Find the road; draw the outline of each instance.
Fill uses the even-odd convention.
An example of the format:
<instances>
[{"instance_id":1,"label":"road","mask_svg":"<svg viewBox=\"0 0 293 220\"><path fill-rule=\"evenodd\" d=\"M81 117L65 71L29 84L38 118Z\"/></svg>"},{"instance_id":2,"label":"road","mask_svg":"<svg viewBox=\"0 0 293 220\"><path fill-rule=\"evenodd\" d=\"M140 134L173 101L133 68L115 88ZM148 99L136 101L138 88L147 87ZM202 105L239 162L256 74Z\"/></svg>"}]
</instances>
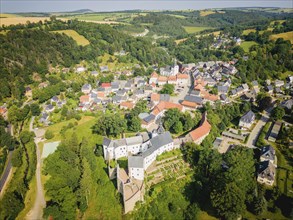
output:
<instances>
[{"instance_id":1,"label":"road","mask_svg":"<svg viewBox=\"0 0 293 220\"><path fill-rule=\"evenodd\" d=\"M12 166L11 163L11 159L13 151L9 151L7 158L7 164L4 171L2 177L1 175L0 184L0 194L2 194L2 191L4 187L9 175L11 171Z\"/></svg>"},{"instance_id":2,"label":"road","mask_svg":"<svg viewBox=\"0 0 293 220\"><path fill-rule=\"evenodd\" d=\"M262 129L264 126L269 120L270 116L269 117L269 112L265 111L262 115L262 116L253 129L250 134L247 142L246 145L247 146L251 148L254 148L258 137L262 130Z\"/></svg>"},{"instance_id":3,"label":"road","mask_svg":"<svg viewBox=\"0 0 293 220\"><path fill-rule=\"evenodd\" d=\"M35 202L33 207L29 212L26 217L26 219L31 220L35 220L44 219L42 218L43 214L43 209L46 205L43 187L41 181L41 158L40 151L38 145L38 143L42 140L39 138L35 138L36 151L37 157L36 179L37 183L37 192ZM35 117L33 116L30 123L30 131L34 131L33 126L33 124Z\"/></svg>"}]
</instances>

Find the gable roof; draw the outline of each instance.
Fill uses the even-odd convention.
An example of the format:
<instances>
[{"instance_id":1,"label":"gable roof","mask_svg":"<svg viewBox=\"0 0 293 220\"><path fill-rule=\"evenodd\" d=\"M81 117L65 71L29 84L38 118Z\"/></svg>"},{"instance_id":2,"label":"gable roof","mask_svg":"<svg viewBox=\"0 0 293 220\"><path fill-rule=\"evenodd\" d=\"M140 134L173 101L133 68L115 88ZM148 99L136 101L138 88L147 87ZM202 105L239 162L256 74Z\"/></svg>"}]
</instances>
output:
<instances>
[{"instance_id":1,"label":"gable roof","mask_svg":"<svg viewBox=\"0 0 293 220\"><path fill-rule=\"evenodd\" d=\"M193 102L197 104L202 104L203 103L203 99L201 97L195 96L186 95L184 98L184 102L185 101Z\"/></svg>"},{"instance_id":2,"label":"gable roof","mask_svg":"<svg viewBox=\"0 0 293 220\"><path fill-rule=\"evenodd\" d=\"M263 159L268 160L274 160L275 158L275 151L273 147L269 145L268 146L262 147L261 152L261 156L259 156Z\"/></svg>"},{"instance_id":3,"label":"gable roof","mask_svg":"<svg viewBox=\"0 0 293 220\"><path fill-rule=\"evenodd\" d=\"M140 156L129 156L128 159L128 167L131 168L143 168L143 161L144 163L143 157L139 155Z\"/></svg>"},{"instance_id":4,"label":"gable roof","mask_svg":"<svg viewBox=\"0 0 293 220\"><path fill-rule=\"evenodd\" d=\"M186 74L178 74L177 77L177 79L188 79L188 75Z\"/></svg>"},{"instance_id":5,"label":"gable roof","mask_svg":"<svg viewBox=\"0 0 293 220\"><path fill-rule=\"evenodd\" d=\"M249 111L241 117L240 121L247 123L251 123L255 118L255 115L251 110Z\"/></svg>"},{"instance_id":6,"label":"gable roof","mask_svg":"<svg viewBox=\"0 0 293 220\"><path fill-rule=\"evenodd\" d=\"M269 161L262 161L261 163L260 161L258 172L258 176L262 178L264 178L270 180L274 180L275 172L276 174L276 169L274 165Z\"/></svg>"},{"instance_id":7,"label":"gable roof","mask_svg":"<svg viewBox=\"0 0 293 220\"><path fill-rule=\"evenodd\" d=\"M157 115L164 110L170 109L172 108L176 108L181 111L183 110L183 106L179 104L174 103L165 101L162 101L154 107L152 111L152 114Z\"/></svg>"},{"instance_id":8,"label":"gable roof","mask_svg":"<svg viewBox=\"0 0 293 220\"><path fill-rule=\"evenodd\" d=\"M155 72L152 73L150 78L158 78L160 76Z\"/></svg>"},{"instance_id":9,"label":"gable roof","mask_svg":"<svg viewBox=\"0 0 293 220\"><path fill-rule=\"evenodd\" d=\"M211 130L211 126L207 120L207 113L205 112L202 116L201 122L199 127L190 132L189 133L189 134L194 142L195 141L196 141L201 138L209 134L210 130Z\"/></svg>"}]
</instances>

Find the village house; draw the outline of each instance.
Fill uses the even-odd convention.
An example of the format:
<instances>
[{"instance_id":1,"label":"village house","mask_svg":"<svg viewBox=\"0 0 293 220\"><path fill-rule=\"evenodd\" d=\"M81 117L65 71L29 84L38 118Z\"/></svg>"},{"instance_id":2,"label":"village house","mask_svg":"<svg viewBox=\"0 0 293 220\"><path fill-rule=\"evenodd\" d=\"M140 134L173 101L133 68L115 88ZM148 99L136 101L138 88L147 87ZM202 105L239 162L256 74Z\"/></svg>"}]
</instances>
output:
<instances>
[{"instance_id":1,"label":"village house","mask_svg":"<svg viewBox=\"0 0 293 220\"><path fill-rule=\"evenodd\" d=\"M177 77L177 82L178 86L182 86L182 87L187 85L189 76L187 75L189 74L178 74Z\"/></svg>"},{"instance_id":2,"label":"village house","mask_svg":"<svg viewBox=\"0 0 293 220\"><path fill-rule=\"evenodd\" d=\"M168 79L168 84L171 84L176 85L177 84L177 80L176 76L169 76Z\"/></svg>"},{"instance_id":3,"label":"village house","mask_svg":"<svg viewBox=\"0 0 293 220\"><path fill-rule=\"evenodd\" d=\"M6 107L7 106L0 106L0 115L6 120L8 115L8 111Z\"/></svg>"},{"instance_id":4,"label":"village house","mask_svg":"<svg viewBox=\"0 0 293 220\"><path fill-rule=\"evenodd\" d=\"M239 127L242 129L250 129L252 125L254 122L255 118L255 114L250 110L241 117L239 123Z\"/></svg>"},{"instance_id":5,"label":"village house","mask_svg":"<svg viewBox=\"0 0 293 220\"><path fill-rule=\"evenodd\" d=\"M191 141L198 145L202 143L202 142L205 138L210 132L211 128L211 126L208 121L207 118L207 112L205 112L202 116L202 118L199 127L188 133L188 135L186 137L186 141Z\"/></svg>"},{"instance_id":6,"label":"village house","mask_svg":"<svg viewBox=\"0 0 293 220\"><path fill-rule=\"evenodd\" d=\"M270 161L276 168L277 166L277 158L276 153L273 147L269 145L267 146L265 146L261 148L260 159L261 163L263 161Z\"/></svg>"},{"instance_id":7,"label":"village house","mask_svg":"<svg viewBox=\"0 0 293 220\"><path fill-rule=\"evenodd\" d=\"M160 103L155 106L152 110L151 114L155 115L156 120L163 116L166 110L174 108L177 108L179 111L184 112L185 110L184 106L183 106L179 104L174 103L165 101L161 101Z\"/></svg>"},{"instance_id":8,"label":"village house","mask_svg":"<svg viewBox=\"0 0 293 220\"><path fill-rule=\"evenodd\" d=\"M100 66L100 71L103 72L108 72L109 70L108 66Z\"/></svg>"},{"instance_id":9,"label":"village house","mask_svg":"<svg viewBox=\"0 0 293 220\"><path fill-rule=\"evenodd\" d=\"M39 122L47 125L49 122L48 118L49 120L49 115L45 112L44 111L41 115L41 118L40 116Z\"/></svg>"},{"instance_id":10,"label":"village house","mask_svg":"<svg viewBox=\"0 0 293 220\"><path fill-rule=\"evenodd\" d=\"M158 79L158 85L161 86L167 84L167 77L165 76L159 76Z\"/></svg>"},{"instance_id":11,"label":"village house","mask_svg":"<svg viewBox=\"0 0 293 220\"><path fill-rule=\"evenodd\" d=\"M276 171L276 167L269 161L268 160L260 162L258 170L257 182L266 184L270 186L273 186L275 178Z\"/></svg>"},{"instance_id":12,"label":"village house","mask_svg":"<svg viewBox=\"0 0 293 220\"><path fill-rule=\"evenodd\" d=\"M78 66L76 69L76 73L81 73L86 71L86 68L82 66Z\"/></svg>"},{"instance_id":13,"label":"village house","mask_svg":"<svg viewBox=\"0 0 293 220\"><path fill-rule=\"evenodd\" d=\"M55 108L52 104L50 104L45 107L45 111L48 113L53 112Z\"/></svg>"},{"instance_id":14,"label":"village house","mask_svg":"<svg viewBox=\"0 0 293 220\"><path fill-rule=\"evenodd\" d=\"M97 77L99 73L96 71L91 71L91 75L95 77Z\"/></svg>"},{"instance_id":15,"label":"village house","mask_svg":"<svg viewBox=\"0 0 293 220\"><path fill-rule=\"evenodd\" d=\"M119 106L120 106L121 109L127 109L125 110L132 109L133 109L135 105L134 104L134 103L127 101L123 102L121 102Z\"/></svg>"},{"instance_id":16,"label":"village house","mask_svg":"<svg viewBox=\"0 0 293 220\"><path fill-rule=\"evenodd\" d=\"M84 84L81 89L81 91L85 94L89 94L91 92L92 88L90 84Z\"/></svg>"},{"instance_id":17,"label":"village house","mask_svg":"<svg viewBox=\"0 0 293 220\"><path fill-rule=\"evenodd\" d=\"M278 121L277 120L274 124L273 128L272 129L268 138L269 141L275 142L279 134L280 130L282 126L282 122Z\"/></svg>"},{"instance_id":18,"label":"village house","mask_svg":"<svg viewBox=\"0 0 293 220\"><path fill-rule=\"evenodd\" d=\"M32 89L30 87L26 87L25 90L25 96L28 98L32 98Z\"/></svg>"},{"instance_id":19,"label":"village house","mask_svg":"<svg viewBox=\"0 0 293 220\"><path fill-rule=\"evenodd\" d=\"M159 75L155 72L153 72L150 77L149 82L149 84L155 83L156 85L158 82Z\"/></svg>"},{"instance_id":20,"label":"village house","mask_svg":"<svg viewBox=\"0 0 293 220\"><path fill-rule=\"evenodd\" d=\"M275 83L275 87L279 87L284 86L284 81L280 80L276 80Z\"/></svg>"}]
</instances>

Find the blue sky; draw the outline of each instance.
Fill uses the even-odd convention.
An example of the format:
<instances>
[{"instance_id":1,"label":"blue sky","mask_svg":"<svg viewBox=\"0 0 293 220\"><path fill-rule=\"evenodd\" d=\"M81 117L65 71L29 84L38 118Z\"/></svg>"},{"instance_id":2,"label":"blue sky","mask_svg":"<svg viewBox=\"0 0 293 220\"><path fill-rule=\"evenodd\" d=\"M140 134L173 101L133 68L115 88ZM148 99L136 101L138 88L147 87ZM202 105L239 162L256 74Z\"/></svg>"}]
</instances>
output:
<instances>
[{"instance_id":1,"label":"blue sky","mask_svg":"<svg viewBox=\"0 0 293 220\"><path fill-rule=\"evenodd\" d=\"M29 1L23 0L1 0L1 13L8 12L50 12L71 11L81 9L90 9L94 11L106 11L129 10L139 9L146 10L171 10L196 9L214 8L237 7L275 7L292 8L293 0L281 0L277 1L271 0L264 1L260 0L206 0L202 1L196 0L187 0L189 1L181 0L131 0L127 1L119 0L107 0L109 1L97 0L88 1L77 0L71 1L73 0L50 0L52 1L40 0Z\"/></svg>"}]
</instances>

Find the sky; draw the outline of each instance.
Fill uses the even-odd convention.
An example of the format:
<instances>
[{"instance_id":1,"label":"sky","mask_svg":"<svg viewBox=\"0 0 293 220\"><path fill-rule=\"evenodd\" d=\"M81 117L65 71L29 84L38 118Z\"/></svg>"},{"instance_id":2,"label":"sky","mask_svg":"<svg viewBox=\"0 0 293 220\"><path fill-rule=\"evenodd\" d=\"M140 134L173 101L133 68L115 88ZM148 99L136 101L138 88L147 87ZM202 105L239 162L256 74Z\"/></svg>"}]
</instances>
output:
<instances>
[{"instance_id":1,"label":"sky","mask_svg":"<svg viewBox=\"0 0 293 220\"><path fill-rule=\"evenodd\" d=\"M217 8L240 7L270 7L293 8L293 0L278 0L280 1L268 0L265 1L261 0L195 0L131 0L126 1L122 0L110 0L106 1L100 0L93 0L89 1L85 0L53 0L49 1L43 0L35 0L31 1L21 0L0 0L0 9L1 13L26 12L57 12L72 11L82 9L90 9L97 12L104 11L132 10L136 9L147 10L177 10L192 9L199 10L197 9Z\"/></svg>"}]
</instances>

